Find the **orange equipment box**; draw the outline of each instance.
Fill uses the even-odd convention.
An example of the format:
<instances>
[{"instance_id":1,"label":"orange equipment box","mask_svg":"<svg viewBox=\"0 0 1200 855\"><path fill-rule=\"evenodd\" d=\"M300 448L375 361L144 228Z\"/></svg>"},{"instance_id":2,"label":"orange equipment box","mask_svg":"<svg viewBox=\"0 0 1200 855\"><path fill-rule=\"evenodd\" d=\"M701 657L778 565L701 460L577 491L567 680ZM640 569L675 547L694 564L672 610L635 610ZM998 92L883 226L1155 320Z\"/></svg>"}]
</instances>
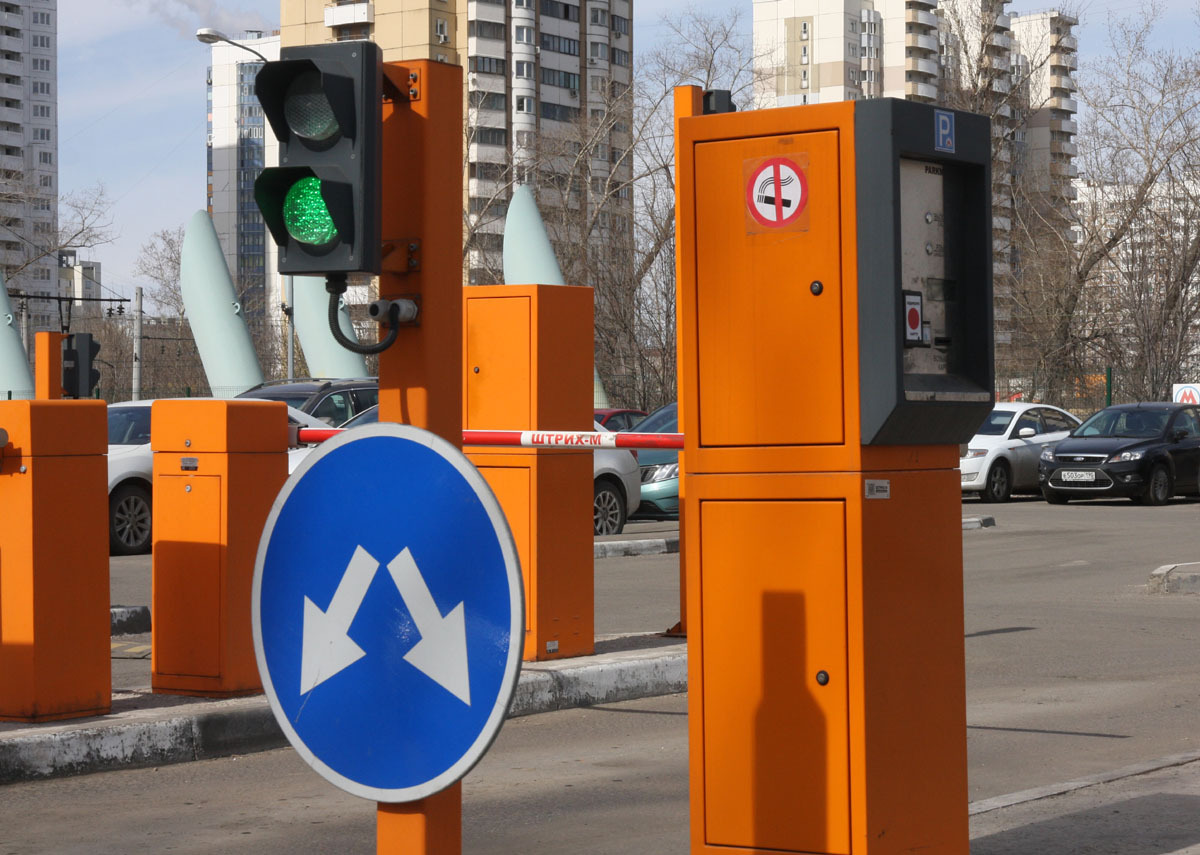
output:
<instances>
[{"instance_id":1,"label":"orange equipment box","mask_svg":"<svg viewBox=\"0 0 1200 855\"><path fill-rule=\"evenodd\" d=\"M985 118L889 99L695 116L696 92L677 91L677 262L683 536L689 642L691 852L928 853L967 855L968 835L961 535L957 443L967 440L992 406L989 127Z\"/></svg>"},{"instance_id":2,"label":"orange equipment box","mask_svg":"<svg viewBox=\"0 0 1200 855\"><path fill-rule=\"evenodd\" d=\"M286 407L280 402L241 400L163 400L152 405L153 495L152 688L154 692L206 696L229 696L262 691L254 653L251 623L251 586L258 543L272 503L286 479L288 437Z\"/></svg>"},{"instance_id":3,"label":"orange equipment box","mask_svg":"<svg viewBox=\"0 0 1200 855\"><path fill-rule=\"evenodd\" d=\"M592 426L592 289L578 286L510 285L464 288L464 369L463 400L464 428L487 430L590 430ZM468 456L484 475L504 510L516 542L525 584L527 631L523 658L536 661L594 653L594 567L591 505L592 489L592 453L561 449L498 449L468 448Z\"/></svg>"},{"instance_id":4,"label":"orange equipment box","mask_svg":"<svg viewBox=\"0 0 1200 855\"><path fill-rule=\"evenodd\" d=\"M9 438L0 453L0 719L39 721L107 713L111 705L110 602L108 552L106 404L102 401L0 401L0 426Z\"/></svg>"}]
</instances>

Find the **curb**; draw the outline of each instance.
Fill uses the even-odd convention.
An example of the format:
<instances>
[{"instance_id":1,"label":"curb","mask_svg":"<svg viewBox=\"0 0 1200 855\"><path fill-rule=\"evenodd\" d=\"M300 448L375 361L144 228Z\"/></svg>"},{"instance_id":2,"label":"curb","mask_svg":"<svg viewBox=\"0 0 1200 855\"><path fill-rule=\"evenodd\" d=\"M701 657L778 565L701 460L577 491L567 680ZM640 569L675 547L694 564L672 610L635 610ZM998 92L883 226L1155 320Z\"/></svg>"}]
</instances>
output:
<instances>
[{"instance_id":1,"label":"curb","mask_svg":"<svg viewBox=\"0 0 1200 855\"><path fill-rule=\"evenodd\" d=\"M1181 754L1167 756L1143 763L1131 765L1107 772L1080 778L1058 784L1035 788L969 803L969 815L974 816L1001 809L1064 794L1091 787L1191 763L1200 760L1200 750Z\"/></svg>"},{"instance_id":2,"label":"curb","mask_svg":"<svg viewBox=\"0 0 1200 855\"><path fill-rule=\"evenodd\" d=\"M252 697L179 703L177 696L163 702L174 706L121 710L100 721L31 725L0 732L0 785L25 781L168 764L262 751L288 745L265 696ZM508 718L572 708L677 693L687 691L687 654L684 642L661 647L549 662L523 664ZM114 697L114 708L131 706L140 699L163 698L146 691L121 693Z\"/></svg>"},{"instance_id":3,"label":"curb","mask_svg":"<svg viewBox=\"0 0 1200 855\"><path fill-rule=\"evenodd\" d=\"M112 606L110 610L111 620L110 635L140 634L151 632L151 617L149 607L145 606Z\"/></svg>"},{"instance_id":4,"label":"curb","mask_svg":"<svg viewBox=\"0 0 1200 855\"><path fill-rule=\"evenodd\" d=\"M594 544L594 558L603 558L675 553L679 553L679 538L677 536L669 538L620 541L610 541L598 542Z\"/></svg>"},{"instance_id":5,"label":"curb","mask_svg":"<svg viewBox=\"0 0 1200 855\"><path fill-rule=\"evenodd\" d=\"M1189 593L1200 593L1200 561L1182 564L1166 565L1158 567L1150 574L1148 584L1148 592L1156 594Z\"/></svg>"},{"instance_id":6,"label":"curb","mask_svg":"<svg viewBox=\"0 0 1200 855\"><path fill-rule=\"evenodd\" d=\"M994 517L990 516L972 516L962 518L962 529L965 530L993 527L996 525Z\"/></svg>"}]
</instances>

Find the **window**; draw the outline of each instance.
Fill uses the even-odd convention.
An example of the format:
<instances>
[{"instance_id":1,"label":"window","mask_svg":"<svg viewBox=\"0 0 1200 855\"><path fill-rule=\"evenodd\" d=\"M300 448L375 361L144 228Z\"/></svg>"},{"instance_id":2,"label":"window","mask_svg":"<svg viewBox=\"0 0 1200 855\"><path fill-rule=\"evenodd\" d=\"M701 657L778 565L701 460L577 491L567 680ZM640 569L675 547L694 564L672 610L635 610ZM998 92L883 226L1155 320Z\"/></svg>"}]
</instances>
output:
<instances>
[{"instance_id":1,"label":"window","mask_svg":"<svg viewBox=\"0 0 1200 855\"><path fill-rule=\"evenodd\" d=\"M35 71L50 71L51 67L51 60L47 58L38 58L36 57L32 59L32 66Z\"/></svg>"},{"instance_id":2,"label":"window","mask_svg":"<svg viewBox=\"0 0 1200 855\"><path fill-rule=\"evenodd\" d=\"M534 63L530 61L516 61L514 72L516 77L522 79L532 79L534 75Z\"/></svg>"},{"instance_id":3,"label":"window","mask_svg":"<svg viewBox=\"0 0 1200 855\"><path fill-rule=\"evenodd\" d=\"M33 137L35 141L41 141L48 142L51 138L51 130L48 128L33 128L34 132Z\"/></svg>"},{"instance_id":4,"label":"window","mask_svg":"<svg viewBox=\"0 0 1200 855\"><path fill-rule=\"evenodd\" d=\"M541 117L545 119L556 121L572 121L578 118L579 114L579 108L555 104L543 101L541 105Z\"/></svg>"},{"instance_id":5,"label":"window","mask_svg":"<svg viewBox=\"0 0 1200 855\"><path fill-rule=\"evenodd\" d=\"M468 22L468 35L499 40L505 39L505 29L504 24L495 22L476 20L472 20Z\"/></svg>"},{"instance_id":6,"label":"window","mask_svg":"<svg viewBox=\"0 0 1200 855\"><path fill-rule=\"evenodd\" d=\"M442 43L448 41L448 35L447 20L438 17L435 21L435 26L434 28L435 34Z\"/></svg>"},{"instance_id":7,"label":"window","mask_svg":"<svg viewBox=\"0 0 1200 855\"><path fill-rule=\"evenodd\" d=\"M515 106L516 112L532 114L535 110L535 98L528 96L516 96L515 101Z\"/></svg>"},{"instance_id":8,"label":"window","mask_svg":"<svg viewBox=\"0 0 1200 855\"><path fill-rule=\"evenodd\" d=\"M561 53L574 56L579 56L579 41L569 38L543 33L541 35L541 46L543 50Z\"/></svg>"},{"instance_id":9,"label":"window","mask_svg":"<svg viewBox=\"0 0 1200 855\"><path fill-rule=\"evenodd\" d=\"M630 31L630 22L628 18L613 14L611 17L611 28L614 33L628 35Z\"/></svg>"},{"instance_id":10,"label":"window","mask_svg":"<svg viewBox=\"0 0 1200 855\"><path fill-rule=\"evenodd\" d=\"M1031 410L1021 414L1013 428L1010 437L1015 439L1019 437L1022 430L1026 428L1032 428L1035 435L1043 432L1038 414L1038 410Z\"/></svg>"},{"instance_id":11,"label":"window","mask_svg":"<svg viewBox=\"0 0 1200 855\"><path fill-rule=\"evenodd\" d=\"M560 70L543 67L541 73L541 82L545 84L575 90L580 89L580 75L573 73Z\"/></svg>"},{"instance_id":12,"label":"window","mask_svg":"<svg viewBox=\"0 0 1200 855\"><path fill-rule=\"evenodd\" d=\"M615 47L611 49L612 61L613 63L620 66L628 67L630 63L630 54L626 51Z\"/></svg>"},{"instance_id":13,"label":"window","mask_svg":"<svg viewBox=\"0 0 1200 855\"><path fill-rule=\"evenodd\" d=\"M801 23L801 39L809 39L809 25L807 21Z\"/></svg>"},{"instance_id":14,"label":"window","mask_svg":"<svg viewBox=\"0 0 1200 855\"><path fill-rule=\"evenodd\" d=\"M535 143L535 132L531 131L517 131L515 134L516 145L525 148L532 148Z\"/></svg>"},{"instance_id":15,"label":"window","mask_svg":"<svg viewBox=\"0 0 1200 855\"><path fill-rule=\"evenodd\" d=\"M47 25L51 24L51 17L49 12L34 12L32 18L32 23L36 24Z\"/></svg>"},{"instance_id":16,"label":"window","mask_svg":"<svg viewBox=\"0 0 1200 855\"><path fill-rule=\"evenodd\" d=\"M608 60L608 53L609 47L607 43L601 42L591 42L589 46L589 55L590 59Z\"/></svg>"},{"instance_id":17,"label":"window","mask_svg":"<svg viewBox=\"0 0 1200 855\"><path fill-rule=\"evenodd\" d=\"M476 129L475 136L475 142L482 145L492 145L505 146L507 143L507 130L504 128L497 128L480 126Z\"/></svg>"},{"instance_id":18,"label":"window","mask_svg":"<svg viewBox=\"0 0 1200 855\"><path fill-rule=\"evenodd\" d=\"M498 181L503 180L506 176L507 167L504 163L476 162L472 161L469 165L468 176L471 178Z\"/></svg>"},{"instance_id":19,"label":"window","mask_svg":"<svg viewBox=\"0 0 1200 855\"><path fill-rule=\"evenodd\" d=\"M51 152L41 151L43 152L39 152L39 163L48 165L53 164L53 153Z\"/></svg>"},{"instance_id":20,"label":"window","mask_svg":"<svg viewBox=\"0 0 1200 855\"><path fill-rule=\"evenodd\" d=\"M533 44L533 28L524 26L517 26L515 29L515 41L519 44Z\"/></svg>"},{"instance_id":21,"label":"window","mask_svg":"<svg viewBox=\"0 0 1200 855\"><path fill-rule=\"evenodd\" d=\"M50 118L52 114L50 105L33 105L33 110L32 115L36 118Z\"/></svg>"},{"instance_id":22,"label":"window","mask_svg":"<svg viewBox=\"0 0 1200 855\"><path fill-rule=\"evenodd\" d=\"M804 44L801 48L801 64L807 64L809 59L808 50L808 46Z\"/></svg>"},{"instance_id":23,"label":"window","mask_svg":"<svg viewBox=\"0 0 1200 855\"><path fill-rule=\"evenodd\" d=\"M1044 409L1041 412L1047 432L1068 431L1072 430L1078 425L1065 415L1054 410Z\"/></svg>"},{"instance_id":24,"label":"window","mask_svg":"<svg viewBox=\"0 0 1200 855\"><path fill-rule=\"evenodd\" d=\"M558 2L558 0L541 0L541 11L543 16L575 22L579 22L579 6L562 2Z\"/></svg>"},{"instance_id":25,"label":"window","mask_svg":"<svg viewBox=\"0 0 1200 855\"><path fill-rule=\"evenodd\" d=\"M48 188L53 187L53 176L49 175L40 175L39 185L42 187L46 187Z\"/></svg>"},{"instance_id":26,"label":"window","mask_svg":"<svg viewBox=\"0 0 1200 855\"><path fill-rule=\"evenodd\" d=\"M43 48L50 49L50 37L47 35L34 35L32 38L32 46L36 48Z\"/></svg>"},{"instance_id":27,"label":"window","mask_svg":"<svg viewBox=\"0 0 1200 855\"><path fill-rule=\"evenodd\" d=\"M470 102L471 106L481 109L502 111L506 109L506 99L503 93L495 92L484 92L476 90L471 93L470 98Z\"/></svg>"},{"instance_id":28,"label":"window","mask_svg":"<svg viewBox=\"0 0 1200 855\"><path fill-rule=\"evenodd\" d=\"M858 21L851 19L849 22L849 32L853 34L858 33Z\"/></svg>"},{"instance_id":29,"label":"window","mask_svg":"<svg viewBox=\"0 0 1200 855\"><path fill-rule=\"evenodd\" d=\"M591 13L591 24L607 27L609 24L609 15L606 10L598 8L592 8Z\"/></svg>"},{"instance_id":30,"label":"window","mask_svg":"<svg viewBox=\"0 0 1200 855\"><path fill-rule=\"evenodd\" d=\"M505 59L485 56L469 56L469 71L478 73L503 75L506 71L506 64Z\"/></svg>"},{"instance_id":31,"label":"window","mask_svg":"<svg viewBox=\"0 0 1200 855\"><path fill-rule=\"evenodd\" d=\"M514 0L514 7L519 8L533 9L533 4L532 0Z\"/></svg>"}]
</instances>

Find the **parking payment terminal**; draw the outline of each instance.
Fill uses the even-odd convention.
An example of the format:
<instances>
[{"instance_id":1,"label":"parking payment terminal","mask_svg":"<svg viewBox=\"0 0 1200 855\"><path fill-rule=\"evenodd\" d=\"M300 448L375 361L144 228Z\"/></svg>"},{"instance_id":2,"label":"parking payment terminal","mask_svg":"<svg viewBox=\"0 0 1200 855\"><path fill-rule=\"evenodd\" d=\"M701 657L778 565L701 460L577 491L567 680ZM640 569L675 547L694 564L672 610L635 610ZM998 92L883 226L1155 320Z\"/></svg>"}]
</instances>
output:
<instances>
[{"instance_id":1,"label":"parking payment terminal","mask_svg":"<svg viewBox=\"0 0 1200 855\"><path fill-rule=\"evenodd\" d=\"M957 445L971 436L993 405L990 126L987 118L905 101L879 99L740 113L697 114L699 101L677 96L677 124L677 250L682 489L689 649L689 703L692 852L968 853L960 488Z\"/></svg>"}]
</instances>

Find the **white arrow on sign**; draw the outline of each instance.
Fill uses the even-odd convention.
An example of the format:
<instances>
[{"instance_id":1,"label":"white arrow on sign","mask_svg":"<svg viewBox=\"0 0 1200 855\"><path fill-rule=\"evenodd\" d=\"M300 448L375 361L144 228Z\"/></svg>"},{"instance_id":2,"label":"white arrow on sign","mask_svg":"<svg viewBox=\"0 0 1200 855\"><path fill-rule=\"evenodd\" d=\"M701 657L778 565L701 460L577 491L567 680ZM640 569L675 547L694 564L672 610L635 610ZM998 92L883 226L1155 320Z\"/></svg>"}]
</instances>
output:
<instances>
[{"instance_id":1,"label":"white arrow on sign","mask_svg":"<svg viewBox=\"0 0 1200 855\"><path fill-rule=\"evenodd\" d=\"M460 602L446 616L442 616L407 546L387 567L421 635L421 640L405 654L404 659L470 706L469 674L465 630L464 603Z\"/></svg>"},{"instance_id":2,"label":"white arrow on sign","mask_svg":"<svg viewBox=\"0 0 1200 855\"><path fill-rule=\"evenodd\" d=\"M304 606L300 693L305 694L363 657L365 653L347 634L379 566L378 562L362 547L358 545L350 561L327 609L323 611L306 596Z\"/></svg>"},{"instance_id":3,"label":"white arrow on sign","mask_svg":"<svg viewBox=\"0 0 1200 855\"><path fill-rule=\"evenodd\" d=\"M422 639L404 655L405 660L470 706L469 674L465 630L464 603L460 602L446 616L442 616L407 546L387 567ZM347 634L379 567L379 562L358 545L326 610L322 610L306 595L304 605L300 693L305 694L362 658L366 653Z\"/></svg>"}]
</instances>

